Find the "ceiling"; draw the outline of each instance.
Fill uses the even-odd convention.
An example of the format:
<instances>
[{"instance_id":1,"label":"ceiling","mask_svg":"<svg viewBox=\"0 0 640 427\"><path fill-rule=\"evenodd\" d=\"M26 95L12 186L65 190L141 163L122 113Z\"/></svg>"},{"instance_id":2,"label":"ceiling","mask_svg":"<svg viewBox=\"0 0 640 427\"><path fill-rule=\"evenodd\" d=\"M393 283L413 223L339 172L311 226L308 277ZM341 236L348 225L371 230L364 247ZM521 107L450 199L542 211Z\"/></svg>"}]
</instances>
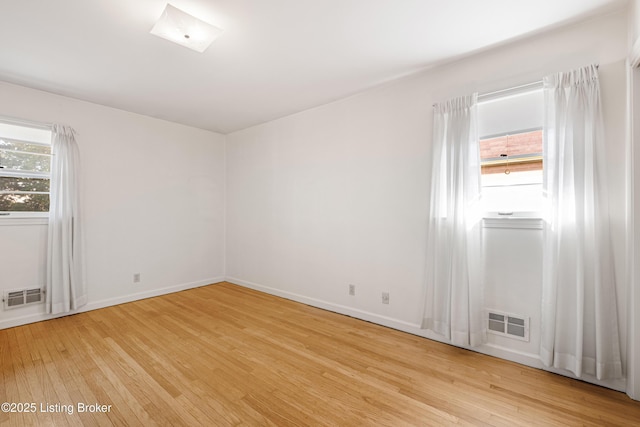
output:
<instances>
[{"instance_id":1,"label":"ceiling","mask_svg":"<svg viewBox=\"0 0 640 427\"><path fill-rule=\"evenodd\" d=\"M626 0L235 0L172 0L170 4L226 30L202 55L152 35L150 30L166 6L167 0L1 0L0 5L0 80L23 85L200 128L227 133L339 99L409 73L548 28L625 7Z\"/></svg>"}]
</instances>

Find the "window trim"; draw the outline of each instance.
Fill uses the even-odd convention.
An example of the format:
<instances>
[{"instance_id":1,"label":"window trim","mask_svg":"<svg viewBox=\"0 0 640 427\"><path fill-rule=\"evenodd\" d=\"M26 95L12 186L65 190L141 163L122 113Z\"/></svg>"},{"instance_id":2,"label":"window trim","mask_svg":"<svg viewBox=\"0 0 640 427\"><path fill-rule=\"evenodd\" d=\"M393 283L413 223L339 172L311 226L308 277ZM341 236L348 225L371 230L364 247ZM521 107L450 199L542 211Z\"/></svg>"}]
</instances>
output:
<instances>
[{"instance_id":1,"label":"window trim","mask_svg":"<svg viewBox=\"0 0 640 427\"><path fill-rule=\"evenodd\" d=\"M53 131L53 123L47 123L16 118L12 117L4 116L0 116L0 122L7 124L33 128L37 129Z\"/></svg>"},{"instance_id":2,"label":"window trim","mask_svg":"<svg viewBox=\"0 0 640 427\"><path fill-rule=\"evenodd\" d=\"M521 216L500 216L486 215L483 219L483 228L495 228L518 229L543 229L543 220L540 212L531 212ZM522 212L517 213L522 215Z\"/></svg>"},{"instance_id":3,"label":"window trim","mask_svg":"<svg viewBox=\"0 0 640 427\"><path fill-rule=\"evenodd\" d=\"M44 212L21 212L27 215L0 215L0 226L4 226L9 225L9 226L20 225L48 225L49 221L49 214Z\"/></svg>"}]
</instances>

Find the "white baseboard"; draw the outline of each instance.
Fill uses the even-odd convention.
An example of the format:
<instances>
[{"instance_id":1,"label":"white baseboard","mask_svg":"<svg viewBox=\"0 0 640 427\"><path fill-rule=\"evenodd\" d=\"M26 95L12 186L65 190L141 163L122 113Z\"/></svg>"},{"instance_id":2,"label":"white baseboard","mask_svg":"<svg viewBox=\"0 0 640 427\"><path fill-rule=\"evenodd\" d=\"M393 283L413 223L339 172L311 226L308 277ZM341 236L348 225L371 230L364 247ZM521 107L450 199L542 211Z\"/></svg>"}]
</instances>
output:
<instances>
[{"instance_id":1,"label":"white baseboard","mask_svg":"<svg viewBox=\"0 0 640 427\"><path fill-rule=\"evenodd\" d=\"M84 306L77 310L72 312L54 315L49 315L45 313L34 313L27 315L0 320L0 330L23 325L85 312L116 305L172 293L217 283L224 281L224 276L207 279L161 288L100 300L96 301L91 301Z\"/></svg>"},{"instance_id":2,"label":"white baseboard","mask_svg":"<svg viewBox=\"0 0 640 427\"><path fill-rule=\"evenodd\" d=\"M232 277L226 277L225 281L272 295L280 297L341 314L389 327L394 329L405 330L405 328L411 330L419 328L419 325L402 321L388 317L342 305L336 304L313 298L261 285L255 283Z\"/></svg>"},{"instance_id":3,"label":"white baseboard","mask_svg":"<svg viewBox=\"0 0 640 427\"><path fill-rule=\"evenodd\" d=\"M441 339L438 335L428 330L422 329L420 325L345 306L273 288L233 277L226 277L225 281L241 286L315 307L363 320L450 345L450 343ZM620 391L624 391L626 386L626 380L615 380L601 381L591 377L577 378L567 371L545 367L538 354L523 352L492 344L485 344L478 347L461 347L469 350L539 369Z\"/></svg>"}]
</instances>

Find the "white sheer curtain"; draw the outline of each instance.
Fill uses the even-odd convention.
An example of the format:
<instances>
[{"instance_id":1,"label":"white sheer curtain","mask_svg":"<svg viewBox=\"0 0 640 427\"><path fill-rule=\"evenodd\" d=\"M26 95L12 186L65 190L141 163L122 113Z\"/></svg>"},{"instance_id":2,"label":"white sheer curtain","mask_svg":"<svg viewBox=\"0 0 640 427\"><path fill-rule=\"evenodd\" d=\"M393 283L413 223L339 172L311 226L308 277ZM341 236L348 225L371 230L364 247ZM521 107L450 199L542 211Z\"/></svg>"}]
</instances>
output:
<instances>
[{"instance_id":1,"label":"white sheer curtain","mask_svg":"<svg viewBox=\"0 0 640 427\"><path fill-rule=\"evenodd\" d=\"M433 331L455 345L472 346L482 344L484 336L482 321L481 232L479 209L480 187L480 160L477 130L477 94L455 99L434 106L433 159L427 261L427 288L424 315L422 327Z\"/></svg>"},{"instance_id":2,"label":"white sheer curtain","mask_svg":"<svg viewBox=\"0 0 640 427\"><path fill-rule=\"evenodd\" d=\"M73 129L59 125L53 125L52 148L51 179L49 225L48 230L48 251L46 283L46 313L55 314L62 313L77 309L87 302L86 286L83 279L81 237L79 215L79 178L78 174L79 160L78 148L75 139L75 133Z\"/></svg>"},{"instance_id":3,"label":"white sheer curtain","mask_svg":"<svg viewBox=\"0 0 640 427\"><path fill-rule=\"evenodd\" d=\"M598 379L619 378L622 374L616 300L616 288L609 231L609 220L605 165L605 152L597 65L549 76L544 79L545 104L544 147L544 183L547 213L544 231L541 355L544 365L570 370L579 377L585 374L595 375Z\"/></svg>"}]
</instances>

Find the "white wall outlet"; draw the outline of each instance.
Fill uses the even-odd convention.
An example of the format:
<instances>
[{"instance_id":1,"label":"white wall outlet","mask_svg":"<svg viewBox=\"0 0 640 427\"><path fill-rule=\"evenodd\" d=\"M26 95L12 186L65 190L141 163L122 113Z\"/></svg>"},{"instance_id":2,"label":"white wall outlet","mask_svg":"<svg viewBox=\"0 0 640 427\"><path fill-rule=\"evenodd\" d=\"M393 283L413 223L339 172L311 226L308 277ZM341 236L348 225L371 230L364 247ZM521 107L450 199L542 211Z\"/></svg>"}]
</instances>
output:
<instances>
[{"instance_id":1,"label":"white wall outlet","mask_svg":"<svg viewBox=\"0 0 640 427\"><path fill-rule=\"evenodd\" d=\"M134 273L133 276L133 283L140 283L141 279L140 273Z\"/></svg>"},{"instance_id":2,"label":"white wall outlet","mask_svg":"<svg viewBox=\"0 0 640 427\"><path fill-rule=\"evenodd\" d=\"M387 292L383 292L382 295L382 304L389 304L389 293Z\"/></svg>"},{"instance_id":3,"label":"white wall outlet","mask_svg":"<svg viewBox=\"0 0 640 427\"><path fill-rule=\"evenodd\" d=\"M355 296L355 285L351 284L349 284L349 295L354 296Z\"/></svg>"}]
</instances>

